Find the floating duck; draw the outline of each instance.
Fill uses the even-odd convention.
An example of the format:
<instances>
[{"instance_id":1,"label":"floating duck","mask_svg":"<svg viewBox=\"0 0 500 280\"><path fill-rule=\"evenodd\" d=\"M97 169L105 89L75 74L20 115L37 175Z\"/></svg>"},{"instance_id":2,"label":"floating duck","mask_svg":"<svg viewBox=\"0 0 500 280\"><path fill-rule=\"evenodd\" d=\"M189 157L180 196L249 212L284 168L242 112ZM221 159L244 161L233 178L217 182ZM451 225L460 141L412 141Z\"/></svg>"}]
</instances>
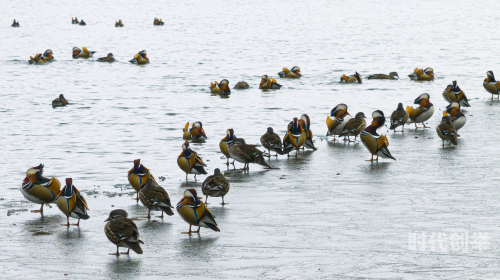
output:
<instances>
[{"instance_id":1,"label":"floating duck","mask_svg":"<svg viewBox=\"0 0 500 280\"><path fill-rule=\"evenodd\" d=\"M464 93L458 86L456 81L453 81L453 85L448 85L442 94L444 99L448 102L450 103L454 102L458 102L461 106L466 107L470 107L467 98Z\"/></svg>"},{"instance_id":2,"label":"floating duck","mask_svg":"<svg viewBox=\"0 0 500 280\"><path fill-rule=\"evenodd\" d=\"M220 232L214 217L210 212L203 202L199 198L195 189L188 189L184 191L184 196L178 203L176 207L177 211L183 220L190 225L188 232L181 232L185 234L199 233L201 227L209 228L216 232ZM199 227L197 231L192 231L191 228L193 226L197 226Z\"/></svg>"},{"instance_id":3,"label":"floating duck","mask_svg":"<svg viewBox=\"0 0 500 280\"><path fill-rule=\"evenodd\" d=\"M409 116L409 114L404 110L403 105L402 103L399 103L397 108L391 115L391 124L390 129L395 131L395 130L398 126L402 126L402 132L404 132L404 126L408 120Z\"/></svg>"},{"instance_id":4,"label":"floating duck","mask_svg":"<svg viewBox=\"0 0 500 280\"><path fill-rule=\"evenodd\" d=\"M373 161L373 156L376 155L377 157L376 161L378 161L378 157L387 158L391 159L396 160L391 154L388 149L389 144L388 140L386 136L377 134L377 129L383 126L385 122L385 118L383 112L379 110L375 110L372 114L373 121L372 121L371 125L364 129L361 133L360 137L363 144L368 150L372 155L371 159L366 161Z\"/></svg>"},{"instance_id":5,"label":"floating duck","mask_svg":"<svg viewBox=\"0 0 500 280\"><path fill-rule=\"evenodd\" d=\"M234 135L234 130L232 129L228 129L226 132L226 136L222 139L221 140L219 146L222 153L226 156L227 160L226 166L227 165L229 165L229 159L230 157L229 152L229 148L233 143L234 139L238 138ZM234 164L234 159L233 162L232 164Z\"/></svg>"},{"instance_id":6,"label":"floating duck","mask_svg":"<svg viewBox=\"0 0 500 280\"><path fill-rule=\"evenodd\" d=\"M451 121L451 120L449 116L443 116L442 118L442 122L436 127L436 131L438 135L443 141L443 148L444 146L444 141L446 140L450 142L450 147L451 145L452 144L457 145L457 137L459 136L454 126Z\"/></svg>"},{"instance_id":7,"label":"floating duck","mask_svg":"<svg viewBox=\"0 0 500 280\"><path fill-rule=\"evenodd\" d=\"M204 168L206 165L194 150L193 152L189 147L189 143L186 141L182 146L183 151L178 157L177 161L178 165L186 174L186 181L188 174L195 174L194 178L196 179L196 174L207 174Z\"/></svg>"},{"instance_id":8,"label":"floating duck","mask_svg":"<svg viewBox=\"0 0 500 280\"><path fill-rule=\"evenodd\" d=\"M114 62L115 60L115 59L112 53L107 53L109 54L105 57L98 58L98 61L101 62Z\"/></svg>"},{"instance_id":9,"label":"floating duck","mask_svg":"<svg viewBox=\"0 0 500 280\"><path fill-rule=\"evenodd\" d=\"M283 154L282 151L282 141L279 135L275 133L274 132L272 127L267 127L267 132L263 135L262 135L260 139L261 143L265 149L266 148L269 152L269 158L271 150L275 151L276 153L276 158L278 154Z\"/></svg>"},{"instance_id":10,"label":"floating duck","mask_svg":"<svg viewBox=\"0 0 500 280\"><path fill-rule=\"evenodd\" d=\"M488 91L491 95L492 93L492 97L491 100L493 100L493 95L497 95L498 96L497 99L500 99L500 82L497 82L492 71L488 71L486 72L487 76L486 78L483 82L483 86L487 92Z\"/></svg>"},{"instance_id":11,"label":"floating duck","mask_svg":"<svg viewBox=\"0 0 500 280\"><path fill-rule=\"evenodd\" d=\"M146 183L147 179L152 178L155 182L156 184L156 181L152 174L150 173L149 169L144 166L140 163L140 159L136 159L135 161L134 159L134 167L128 171L128 180L130 184L134 189L136 192L136 196L135 201L136 199L138 204L139 197L139 193L142 187L144 187Z\"/></svg>"},{"instance_id":12,"label":"floating duck","mask_svg":"<svg viewBox=\"0 0 500 280\"><path fill-rule=\"evenodd\" d=\"M263 157L264 153L256 148L258 145L247 145L243 138L237 138L233 141L233 145L229 146L229 151L230 157L241 163L245 163L244 164L243 170L249 169L249 163L255 163L264 166L268 168L272 168L268 164Z\"/></svg>"},{"instance_id":13,"label":"floating duck","mask_svg":"<svg viewBox=\"0 0 500 280\"><path fill-rule=\"evenodd\" d=\"M220 83L217 83L216 81L213 83L211 83L211 87L210 87L212 94L230 94L231 92L229 85L229 81L227 79L223 79Z\"/></svg>"},{"instance_id":14,"label":"floating duck","mask_svg":"<svg viewBox=\"0 0 500 280\"><path fill-rule=\"evenodd\" d=\"M81 20L79 23L80 26L84 26L87 24L83 21L85 20Z\"/></svg>"},{"instance_id":15,"label":"floating duck","mask_svg":"<svg viewBox=\"0 0 500 280\"><path fill-rule=\"evenodd\" d=\"M50 179L43 177L43 169L44 165L40 164L39 166L33 167L27 170L26 177L23 181L20 190L24 197L30 201L39 204L41 204L41 208L38 210L33 210L30 212L43 212L43 205L55 202L56 197L60 190L61 185L58 179L54 177Z\"/></svg>"},{"instance_id":16,"label":"floating duck","mask_svg":"<svg viewBox=\"0 0 500 280\"><path fill-rule=\"evenodd\" d=\"M248 83L244 81L241 81L237 83L233 88L234 89L248 89L249 87Z\"/></svg>"},{"instance_id":17,"label":"floating duck","mask_svg":"<svg viewBox=\"0 0 500 280\"><path fill-rule=\"evenodd\" d=\"M159 26L163 26L164 24L164 23L160 17L160 19L156 18L154 20L154 25Z\"/></svg>"},{"instance_id":18,"label":"floating duck","mask_svg":"<svg viewBox=\"0 0 500 280\"><path fill-rule=\"evenodd\" d=\"M60 94L58 98L54 99L52 102L52 106L55 107L60 107L65 106L69 103L68 102L63 95L64 94Z\"/></svg>"},{"instance_id":19,"label":"floating duck","mask_svg":"<svg viewBox=\"0 0 500 280\"><path fill-rule=\"evenodd\" d=\"M434 79L434 76L433 69L429 67L424 69L420 68L415 68L413 73L409 75L407 76L409 76L411 80L420 81L430 81Z\"/></svg>"},{"instance_id":20,"label":"floating duck","mask_svg":"<svg viewBox=\"0 0 500 280\"><path fill-rule=\"evenodd\" d=\"M279 77L284 78L299 78L301 77L300 68L301 67L295 66L290 70L284 66L283 71L282 71L278 73Z\"/></svg>"},{"instance_id":21,"label":"floating duck","mask_svg":"<svg viewBox=\"0 0 500 280\"><path fill-rule=\"evenodd\" d=\"M457 131L464 126L466 122L466 118L462 111L460 109L460 104L456 102L453 102L446 107L446 111L442 115L445 116L449 114L452 123Z\"/></svg>"},{"instance_id":22,"label":"floating duck","mask_svg":"<svg viewBox=\"0 0 500 280\"><path fill-rule=\"evenodd\" d=\"M15 27L20 27L19 22L17 22L14 18L12 25L10 26Z\"/></svg>"},{"instance_id":23,"label":"floating duck","mask_svg":"<svg viewBox=\"0 0 500 280\"><path fill-rule=\"evenodd\" d=\"M189 122L187 122L183 130L183 139L187 140L191 139L196 140L203 141L207 139L207 137L203 128L202 127L202 123L198 121L193 123L191 128L189 130Z\"/></svg>"},{"instance_id":24,"label":"floating duck","mask_svg":"<svg viewBox=\"0 0 500 280\"><path fill-rule=\"evenodd\" d=\"M406 111L408 114L411 120L415 122L415 127L417 130L417 123L422 123L425 129L429 127L425 126L424 121L426 121L431 118L434 112L434 107L432 103L430 103L429 98L430 98L429 94L425 93L420 95L416 100L415 98L414 104L419 104L419 107L415 108L415 109L410 106L407 106Z\"/></svg>"},{"instance_id":25,"label":"floating duck","mask_svg":"<svg viewBox=\"0 0 500 280\"><path fill-rule=\"evenodd\" d=\"M355 136L355 138L354 142L356 142L357 137L366 127L366 123L365 118L366 118L363 112L358 112L355 116L355 118L351 118L346 124L343 129L339 134L339 136L347 136L348 138L351 136ZM349 138L348 140L350 142L351 142Z\"/></svg>"},{"instance_id":26,"label":"floating duck","mask_svg":"<svg viewBox=\"0 0 500 280\"><path fill-rule=\"evenodd\" d=\"M124 25L121 20L115 22L115 27L123 27Z\"/></svg>"},{"instance_id":27,"label":"floating duck","mask_svg":"<svg viewBox=\"0 0 500 280\"><path fill-rule=\"evenodd\" d=\"M344 74L342 76L340 79L340 82L349 83L362 83L362 78L356 71L355 74L349 77Z\"/></svg>"},{"instance_id":28,"label":"floating duck","mask_svg":"<svg viewBox=\"0 0 500 280\"><path fill-rule=\"evenodd\" d=\"M162 213L160 217L163 219L163 212L170 216L175 215L171 209L172 208L170 199L165 189L157 185L155 181L151 178L148 178L145 185L141 189L139 193L139 198L142 204L148 208L148 219L152 218L150 214L151 210L157 211L161 211Z\"/></svg>"},{"instance_id":29,"label":"floating duck","mask_svg":"<svg viewBox=\"0 0 500 280\"><path fill-rule=\"evenodd\" d=\"M130 62L134 64L145 64L150 63L148 56L147 58L147 53L144 49L137 54L135 55L133 59L128 62Z\"/></svg>"},{"instance_id":30,"label":"floating duck","mask_svg":"<svg viewBox=\"0 0 500 280\"><path fill-rule=\"evenodd\" d=\"M75 19L72 18L72 24L78 24L79 22L77 18L75 16Z\"/></svg>"},{"instance_id":31,"label":"floating duck","mask_svg":"<svg viewBox=\"0 0 500 280\"><path fill-rule=\"evenodd\" d=\"M72 178L66 178L66 184L61 190L58 195L56 199L56 203L58 207L67 217L67 223L61 225L70 227L69 218L70 217L78 219L78 223L73 225L79 226L80 219L89 220L89 215L87 214L88 208L87 204L84 198L80 193L78 189L72 184Z\"/></svg>"},{"instance_id":32,"label":"floating duck","mask_svg":"<svg viewBox=\"0 0 500 280\"><path fill-rule=\"evenodd\" d=\"M294 149L297 151L295 157L298 157L298 150L305 144L307 137L302 128L298 122L298 118L294 118L292 122L289 123L288 128L287 134L283 137L283 154L288 154Z\"/></svg>"},{"instance_id":33,"label":"floating duck","mask_svg":"<svg viewBox=\"0 0 500 280\"><path fill-rule=\"evenodd\" d=\"M44 58L42 54L39 53L34 56L36 57L31 57L30 55L30 58L29 63L32 64L41 64L46 63L47 60Z\"/></svg>"},{"instance_id":34,"label":"floating duck","mask_svg":"<svg viewBox=\"0 0 500 280\"><path fill-rule=\"evenodd\" d=\"M110 212L109 217L104 221L108 223L104 226L104 229L106 236L111 242L117 246L117 250L116 253L110 253L110 255L114 255L119 256L119 247L124 247L128 249L126 253L120 253L129 255L130 248L131 249L138 254L142 254L143 252L142 247L141 249L140 244L145 244L139 238L139 232L137 226L133 220L127 218L128 214L125 210L117 209Z\"/></svg>"},{"instance_id":35,"label":"floating duck","mask_svg":"<svg viewBox=\"0 0 500 280\"><path fill-rule=\"evenodd\" d=\"M333 135L334 137L334 142L335 140L335 135L339 135L344 129L344 128L348 121L352 118L350 114L348 113L347 108L348 108L346 104L341 103L334 107L331 111L331 112L330 116L327 116L326 122L328 129L327 136ZM333 117L333 120L330 118Z\"/></svg>"},{"instance_id":36,"label":"floating duck","mask_svg":"<svg viewBox=\"0 0 500 280\"><path fill-rule=\"evenodd\" d=\"M51 49L47 49L44 53L43 56L45 61L48 62L53 61L54 59L53 53Z\"/></svg>"},{"instance_id":37,"label":"floating duck","mask_svg":"<svg viewBox=\"0 0 500 280\"><path fill-rule=\"evenodd\" d=\"M399 79L398 73L396 72L390 72L389 75L383 74L373 74L367 77L367 79Z\"/></svg>"},{"instance_id":38,"label":"floating duck","mask_svg":"<svg viewBox=\"0 0 500 280\"><path fill-rule=\"evenodd\" d=\"M97 52L94 51L87 51L89 50L85 47L82 47L82 50L77 47L74 47L73 50L73 57L74 59L81 58L86 58L93 57L93 54Z\"/></svg>"},{"instance_id":39,"label":"floating duck","mask_svg":"<svg viewBox=\"0 0 500 280\"><path fill-rule=\"evenodd\" d=\"M261 82L259 86L259 89L265 90L270 89L279 89L283 86L281 84L280 86L274 78L271 78L266 75L265 75L261 77Z\"/></svg>"},{"instance_id":40,"label":"floating duck","mask_svg":"<svg viewBox=\"0 0 500 280\"><path fill-rule=\"evenodd\" d=\"M304 146L308 148L309 149L317 150L317 148L315 148L313 140L312 141L313 135L312 131L310 128L310 119L308 115L307 114L303 114L298 122L304 132L306 136L306 140L304 144Z\"/></svg>"},{"instance_id":41,"label":"floating duck","mask_svg":"<svg viewBox=\"0 0 500 280\"><path fill-rule=\"evenodd\" d=\"M222 205L229 204L224 202L224 197L229 191L230 185L229 180L227 180L221 172L220 169L216 168L213 175L208 176L202 184L202 192L206 197L205 205L207 202L208 196L213 197L222 197Z\"/></svg>"}]
</instances>

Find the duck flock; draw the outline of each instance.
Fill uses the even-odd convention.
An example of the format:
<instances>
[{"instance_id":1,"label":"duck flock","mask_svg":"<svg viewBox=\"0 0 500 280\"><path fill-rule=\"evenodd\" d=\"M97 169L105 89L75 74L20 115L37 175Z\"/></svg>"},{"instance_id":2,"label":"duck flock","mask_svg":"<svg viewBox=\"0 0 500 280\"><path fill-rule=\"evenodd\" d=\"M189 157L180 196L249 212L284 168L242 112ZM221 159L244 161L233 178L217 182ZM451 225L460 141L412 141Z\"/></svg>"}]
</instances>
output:
<instances>
[{"instance_id":1,"label":"duck flock","mask_svg":"<svg viewBox=\"0 0 500 280\"><path fill-rule=\"evenodd\" d=\"M236 136L234 129L229 128L218 146L227 159L227 166L237 161L244 164L242 170L248 170L250 163L257 164L269 169L273 169L266 161L266 157L282 155L297 157L300 149L315 149L310 117L304 113L300 118L296 117L289 124L283 140L270 126L260 139L267 152L261 151L257 145L246 144L245 139ZM43 212L44 204L55 203L68 219L64 226L70 226L69 217L79 220L75 225L79 226L80 219L89 220L87 201L73 184L72 178L66 178L64 186L56 177L48 178L43 176L44 164L27 169L26 176L22 183L21 190L26 199L41 205L40 209L31 212ZM370 161L377 161L379 157L396 160L388 149L389 141L385 135L378 134L377 130L385 125L386 119L383 111L375 110L372 114L372 123L367 126L365 113L359 112L352 118L346 104L341 103L334 107L326 118L327 136L333 136L333 142L344 136L343 141L357 141L358 136L371 155ZM207 177L202 184L201 190L205 198L205 202L199 197L195 189L187 189L176 206L177 213L190 227L186 234L199 233L201 226L219 232L215 218L206 206L208 197L221 197L224 206L224 197L229 191L231 182L216 168L214 174ZM136 159L128 173L128 181L136 193L136 200L141 202L148 210L148 219L151 219L151 211L160 211L162 219L164 213L169 216L174 215L172 203L167 191L159 185L150 170L143 165L140 159ZM449 104L443 112L442 122L436 127L436 132L443 142L443 148L446 142L457 146L458 132L466 123L466 116L461 112L461 107L470 107L467 97L455 80L443 90L442 96ZM131 249L139 254L143 253L138 228L125 210L118 209L110 212L105 229L106 236L117 248L115 255L119 255L119 247L127 248L127 255ZM187 122L183 129L182 153L177 158L178 167L185 172L188 181L188 174L200 175L207 175L206 165L198 153L190 148L190 142L202 143L208 138L200 121L192 123ZM424 92L414 100L416 107L404 106L401 102L390 116L390 130L402 129L397 132L404 132L404 126L412 121L417 129L420 122L426 128L425 122L431 118L434 113L434 106L430 101L430 95ZM500 100L500 82L496 81L492 71L487 71L483 86L488 93ZM211 94L226 98L232 93L227 79L209 84ZM409 76L413 81L434 81L434 69L429 68L415 68ZM53 52L49 49L30 58L29 64L41 64L56 61ZM276 90L282 87L275 78L263 74L259 86L263 91ZM290 69L284 68L278 74L279 78L300 79L302 75L300 67L295 66ZM73 59L93 57L95 51L90 51L85 47L73 47ZM363 83L363 78L357 72L350 76L344 74L340 78L340 83ZM129 62L137 64L151 63L144 50L137 53ZM365 78L391 80L400 78L395 71L388 74L373 74ZM51 103L55 107L65 106L69 103L62 94ZM114 54L110 53L105 57L99 58L98 62L115 62ZM250 87L246 81L240 81L232 89L245 89ZM72 24L86 25L85 21L74 18ZM154 25L164 25L163 20L155 18ZM124 23L120 20L115 22L115 27L123 27ZM20 27L19 23L15 19L11 27ZM199 227L196 231L192 231L192 226Z\"/></svg>"}]
</instances>

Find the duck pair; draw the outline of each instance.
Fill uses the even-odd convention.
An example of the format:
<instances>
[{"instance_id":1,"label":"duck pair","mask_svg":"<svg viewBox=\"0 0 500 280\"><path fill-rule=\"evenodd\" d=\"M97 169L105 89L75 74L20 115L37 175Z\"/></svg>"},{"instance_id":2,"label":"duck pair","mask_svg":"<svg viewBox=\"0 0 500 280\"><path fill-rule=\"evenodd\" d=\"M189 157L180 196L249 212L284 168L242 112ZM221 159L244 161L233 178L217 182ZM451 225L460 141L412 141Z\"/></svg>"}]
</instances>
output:
<instances>
[{"instance_id":1,"label":"duck pair","mask_svg":"<svg viewBox=\"0 0 500 280\"><path fill-rule=\"evenodd\" d=\"M344 141L356 142L357 137L366 126L365 116L363 112L358 112L355 116L355 118L352 118L348 111L348 105L341 103L334 107L331 111L330 116L327 116L326 122L328 130L326 136L330 136L333 135L335 140L335 136L344 137ZM351 136L355 137L354 141L349 140Z\"/></svg>"},{"instance_id":2,"label":"duck pair","mask_svg":"<svg viewBox=\"0 0 500 280\"><path fill-rule=\"evenodd\" d=\"M19 22L14 19L12 24L11 27L20 27Z\"/></svg>"},{"instance_id":3,"label":"duck pair","mask_svg":"<svg viewBox=\"0 0 500 280\"><path fill-rule=\"evenodd\" d=\"M310 149L316 150L313 140L313 134L310 127L310 119L307 114L303 114L300 119L294 118L288 125L287 133L283 139L283 149L281 154L288 154L295 149L296 153L295 157L298 157L298 151L300 148L304 148L304 146Z\"/></svg>"},{"instance_id":4,"label":"duck pair","mask_svg":"<svg viewBox=\"0 0 500 280\"><path fill-rule=\"evenodd\" d=\"M72 17L72 24L79 24L80 23L77 18L76 16L74 19Z\"/></svg>"}]
</instances>

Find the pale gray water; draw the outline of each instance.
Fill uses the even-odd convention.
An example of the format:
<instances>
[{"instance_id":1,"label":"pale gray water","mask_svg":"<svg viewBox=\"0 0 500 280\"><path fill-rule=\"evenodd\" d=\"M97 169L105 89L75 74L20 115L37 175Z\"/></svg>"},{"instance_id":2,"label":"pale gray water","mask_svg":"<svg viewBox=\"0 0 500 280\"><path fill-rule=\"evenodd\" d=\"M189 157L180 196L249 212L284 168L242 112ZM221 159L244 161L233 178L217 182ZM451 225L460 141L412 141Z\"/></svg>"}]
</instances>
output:
<instances>
[{"instance_id":1,"label":"pale gray water","mask_svg":"<svg viewBox=\"0 0 500 280\"><path fill-rule=\"evenodd\" d=\"M337 279L392 278L424 279L459 278L490 279L499 278L499 214L497 116L500 112L499 101L490 102L482 84L487 69L500 74L498 29L499 7L490 1L439 2L365 1L237 1L155 2L92 1L6 1L0 11L1 24L0 87L0 144L2 148L0 167L5 181L0 203L0 274L7 278L63 278L66 273L75 278L205 278ZM203 228L200 236L179 234L189 226L176 215L158 223L137 222L144 242L144 255L108 256L116 248L104 237L103 221L111 210L121 207L137 218L146 215L147 209L129 199L133 194L125 175L137 157L158 177L165 176L164 186L176 204L187 185L199 190L203 177L196 184L191 174L188 184L175 161L181 150L183 124L201 120L210 140L203 144L192 144L212 170L217 167L226 170L218 145L227 128L234 128L237 136L255 144L270 125L282 136L290 119L309 113L318 150L302 152L298 159L271 158L271 165L281 169L268 171L251 164L249 173L226 171L232 187L225 199L229 204L222 209L217 198L208 199L221 230L220 234ZM337 103L346 103L352 115L361 110L369 117L374 109L381 109L388 117L400 101L409 106L423 91L429 93L436 109L427 129L389 136L391 152L399 161L364 162L371 157L361 144L332 143L322 138L326 132L325 118ZM89 201L91 220L81 222L81 229L58 226L66 219L56 207L46 210L44 216L27 212L39 207L26 201L19 190L26 169L44 162L46 176L71 177ZM446 104L440 93L455 79L473 105L465 111L468 123L461 129L458 147L443 148L435 130ZM483 252L413 251L408 248L409 233L487 233L491 244ZM282 67L300 66L304 77L299 80L278 80L283 89L265 93L257 89L261 74L276 77ZM356 70L364 77L374 73L399 72L400 81L368 81L356 86L336 83L342 74L352 75ZM232 87L238 80L246 80L252 88L233 92L229 99L209 96L209 82L228 78ZM111 64L71 59L71 49L76 45L96 52L96 58L112 52L119 62ZM406 77L417 67L433 67L437 78L434 82L416 83ZM46 65L28 65L29 56L52 48L57 61ZM135 53L146 48L152 64L143 67L127 63ZM53 110L50 102L63 92L71 105ZM86 27L70 24L73 16L86 20ZM161 17L166 26L154 27L153 17ZM126 27L114 28L114 22L121 18ZM14 18L20 22L21 28L9 27Z\"/></svg>"}]
</instances>

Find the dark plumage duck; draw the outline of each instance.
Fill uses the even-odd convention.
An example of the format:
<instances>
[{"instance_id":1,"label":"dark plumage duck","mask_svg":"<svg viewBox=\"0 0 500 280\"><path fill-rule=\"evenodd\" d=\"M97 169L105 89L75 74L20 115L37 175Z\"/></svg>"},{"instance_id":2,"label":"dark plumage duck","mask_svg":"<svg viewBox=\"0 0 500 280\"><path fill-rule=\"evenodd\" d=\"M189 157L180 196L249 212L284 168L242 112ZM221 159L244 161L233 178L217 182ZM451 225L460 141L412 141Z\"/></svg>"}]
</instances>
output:
<instances>
[{"instance_id":1,"label":"dark plumage duck","mask_svg":"<svg viewBox=\"0 0 500 280\"><path fill-rule=\"evenodd\" d=\"M448 116L442 116L442 121L436 128L437 133L439 137L443 140L443 148L444 146L444 141L446 140L450 142L450 147L451 145L452 144L457 145L457 137L459 136L454 126L451 121L450 117Z\"/></svg>"},{"instance_id":2,"label":"dark plumage duck","mask_svg":"<svg viewBox=\"0 0 500 280\"><path fill-rule=\"evenodd\" d=\"M101 62L114 62L115 60L115 59L112 53L107 53L109 54L105 57L98 58L98 61Z\"/></svg>"},{"instance_id":3,"label":"dark plumage duck","mask_svg":"<svg viewBox=\"0 0 500 280\"><path fill-rule=\"evenodd\" d=\"M392 72L388 74L390 75L382 74L373 74L367 77L367 79L399 79L398 73L396 72Z\"/></svg>"},{"instance_id":4,"label":"dark plumage duck","mask_svg":"<svg viewBox=\"0 0 500 280\"><path fill-rule=\"evenodd\" d=\"M377 129L383 126L385 122L385 118L383 112L379 110L375 110L372 114L373 121L372 121L371 125L364 129L361 133L360 137L364 145L372 155L371 159L366 161L373 161L373 156L376 155L377 157L376 161L378 161L378 157L380 156L383 158L388 158L396 160L391 154L388 149L389 142L385 135L380 135L377 133Z\"/></svg>"},{"instance_id":5,"label":"dark plumage duck","mask_svg":"<svg viewBox=\"0 0 500 280\"><path fill-rule=\"evenodd\" d=\"M81 20L79 23L80 26L84 26L87 24L83 21L85 20Z\"/></svg>"},{"instance_id":6,"label":"dark plumage duck","mask_svg":"<svg viewBox=\"0 0 500 280\"><path fill-rule=\"evenodd\" d=\"M229 149L229 153L232 158L241 163L245 163L243 170L249 169L249 163L255 163L266 167L271 168L267 163L263 157L264 153L256 148L258 145L247 145L243 138L235 138L233 145Z\"/></svg>"},{"instance_id":7,"label":"dark plumage duck","mask_svg":"<svg viewBox=\"0 0 500 280\"><path fill-rule=\"evenodd\" d=\"M396 131L395 129L400 126L402 126L402 132L404 132L404 126L408 120L409 116L409 115L405 110L402 103L399 103L397 109L392 113L390 118L391 124L390 129Z\"/></svg>"},{"instance_id":8,"label":"dark plumage duck","mask_svg":"<svg viewBox=\"0 0 500 280\"><path fill-rule=\"evenodd\" d=\"M77 18L75 16L75 19L72 18L72 24L79 24L79 22Z\"/></svg>"},{"instance_id":9,"label":"dark plumage duck","mask_svg":"<svg viewBox=\"0 0 500 280\"><path fill-rule=\"evenodd\" d=\"M23 181L20 190L24 197L30 201L41 205L40 210L32 210L32 212L43 212L43 208L44 204L54 203L56 198L60 190L61 185L59 180L54 177L50 179L43 177L43 171L44 165L40 164L39 166L33 167L27 170L26 177Z\"/></svg>"},{"instance_id":10,"label":"dark plumage duck","mask_svg":"<svg viewBox=\"0 0 500 280\"><path fill-rule=\"evenodd\" d=\"M52 106L54 107L58 107L65 106L69 103L68 102L65 98L63 94L60 94L58 98L57 98L52 101Z\"/></svg>"},{"instance_id":11,"label":"dark plumage duck","mask_svg":"<svg viewBox=\"0 0 500 280\"><path fill-rule=\"evenodd\" d=\"M241 81L237 83L233 88L234 89L248 89L249 87L248 83L244 81Z\"/></svg>"},{"instance_id":12,"label":"dark plumage duck","mask_svg":"<svg viewBox=\"0 0 500 280\"><path fill-rule=\"evenodd\" d=\"M214 171L214 175L211 175L206 178L202 185L202 192L206 197L205 205L207 202L208 196L213 197L222 197L222 205L228 204L224 202L224 196L229 192L230 184L229 182L217 167Z\"/></svg>"},{"instance_id":13,"label":"dark plumage duck","mask_svg":"<svg viewBox=\"0 0 500 280\"><path fill-rule=\"evenodd\" d=\"M362 77L358 74L360 73L355 72L355 74L351 76L348 77L347 75L343 74L341 78L340 77L340 82L343 83L362 83Z\"/></svg>"},{"instance_id":14,"label":"dark plumage duck","mask_svg":"<svg viewBox=\"0 0 500 280\"><path fill-rule=\"evenodd\" d=\"M452 85L448 85L442 94L444 99L449 103L456 102L460 104L460 106L466 107L470 107L470 105L467 98L464 93L457 84L457 80L452 82L453 83Z\"/></svg>"},{"instance_id":15,"label":"dark plumage duck","mask_svg":"<svg viewBox=\"0 0 500 280\"><path fill-rule=\"evenodd\" d=\"M189 148L189 143L186 141L182 146L183 151L178 157L177 161L178 165L186 174L186 181L189 174L195 174L194 178L196 179L196 174L207 174L204 168L206 165L198 154L194 151Z\"/></svg>"},{"instance_id":16,"label":"dark plumage duck","mask_svg":"<svg viewBox=\"0 0 500 280\"><path fill-rule=\"evenodd\" d=\"M226 132L226 136L222 139L221 140L219 146L222 153L226 156L227 160L226 165L229 165L229 161L230 157L229 152L229 148L233 143L234 139L238 138L234 135L234 130L232 129L228 129ZM232 164L234 164L234 159L233 162Z\"/></svg>"},{"instance_id":17,"label":"dark plumage duck","mask_svg":"<svg viewBox=\"0 0 500 280\"><path fill-rule=\"evenodd\" d=\"M155 179L148 168L141 164L141 160L140 159L136 159L135 161L134 159L134 167L128 171L128 175L127 177L129 182L136 192L136 196L135 200L139 201L139 193L141 189L146 183L147 179L151 178L155 183L157 183Z\"/></svg>"},{"instance_id":18,"label":"dark plumage duck","mask_svg":"<svg viewBox=\"0 0 500 280\"><path fill-rule=\"evenodd\" d=\"M358 112L355 116L355 118L351 118L346 124L344 127L344 129L340 132L339 136L345 136L349 137L351 136L355 136L355 138L354 142L356 141L357 137L361 132L363 130L366 128L366 123L365 118L366 118L363 112ZM350 139L347 141L351 142Z\"/></svg>"},{"instance_id":19,"label":"dark plumage duck","mask_svg":"<svg viewBox=\"0 0 500 280\"><path fill-rule=\"evenodd\" d=\"M69 218L70 217L78 219L78 223L73 225L79 226L80 219L89 220L89 215L87 214L88 208L86 201L79 191L72 183L72 178L66 178L66 184L61 190L56 199L56 203L58 207L67 217L67 223L61 225L70 227Z\"/></svg>"},{"instance_id":20,"label":"dark plumage duck","mask_svg":"<svg viewBox=\"0 0 500 280\"><path fill-rule=\"evenodd\" d=\"M290 152L295 149L296 153L295 157L298 157L298 152L301 147L303 147L306 141L307 137L302 127L299 123L297 118L294 118L293 121L288 124L288 129L287 133L283 139L283 154L289 155Z\"/></svg>"},{"instance_id":21,"label":"dark plumage duck","mask_svg":"<svg viewBox=\"0 0 500 280\"><path fill-rule=\"evenodd\" d=\"M282 154L282 141L279 135L275 133L274 132L272 127L267 127L267 132L263 135L262 135L260 139L261 143L265 149L266 148L269 152L269 158L271 150L275 151L277 156L278 154Z\"/></svg>"},{"instance_id":22,"label":"dark plumage duck","mask_svg":"<svg viewBox=\"0 0 500 280\"><path fill-rule=\"evenodd\" d=\"M162 211L161 217L163 220L163 212L170 216L175 215L171 209L172 208L170 199L165 189L157 185L155 181L154 182L152 178L148 178L145 185L141 189L139 193L139 198L142 204L148 208L148 219L152 218L150 214L151 210L158 211Z\"/></svg>"},{"instance_id":23,"label":"dark plumage duck","mask_svg":"<svg viewBox=\"0 0 500 280\"><path fill-rule=\"evenodd\" d=\"M125 210L117 209L110 212L109 217L104 221L108 223L104 226L104 229L106 236L111 242L117 246L116 253L110 253L110 255L120 255L119 251L119 247L124 247L128 249L126 253L120 253L128 255L130 250L131 249L138 254L143 254L143 251L139 244L145 244L139 238L139 232L137 227L135 223L130 219L128 219L128 214Z\"/></svg>"},{"instance_id":24,"label":"dark plumage duck","mask_svg":"<svg viewBox=\"0 0 500 280\"><path fill-rule=\"evenodd\" d=\"M203 202L199 198L195 189L188 189L184 191L184 196L178 203L176 207L177 211L183 220L190 225L188 232L182 232L186 234L195 233L199 233L201 227L209 228L216 232L220 232L214 216L210 212ZM192 231L191 228L193 226L197 226L199 227L197 231Z\"/></svg>"}]
</instances>

